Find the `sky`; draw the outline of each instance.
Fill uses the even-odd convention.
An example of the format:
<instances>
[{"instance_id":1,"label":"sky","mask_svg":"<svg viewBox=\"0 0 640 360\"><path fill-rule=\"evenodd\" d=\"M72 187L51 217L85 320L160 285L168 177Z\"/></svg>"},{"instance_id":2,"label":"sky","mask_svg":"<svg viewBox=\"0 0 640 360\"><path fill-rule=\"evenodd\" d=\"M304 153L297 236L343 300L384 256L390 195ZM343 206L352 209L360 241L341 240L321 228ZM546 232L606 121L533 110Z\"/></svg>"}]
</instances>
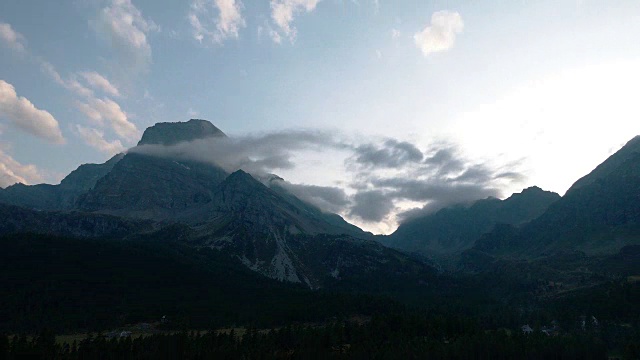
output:
<instances>
[{"instance_id":1,"label":"sky","mask_svg":"<svg viewBox=\"0 0 640 360\"><path fill-rule=\"evenodd\" d=\"M637 0L438 1L416 0L195 0L171 1L137 0L1 0L0 5L0 188L16 183L56 183L81 163L98 163L136 145L144 129L156 123L205 118L229 135L232 153L215 144L195 143L184 153L234 169L241 168L259 174L277 173L297 195L376 233L391 233L401 220L451 204L492 196L503 197L533 185L561 193L640 132L640 4ZM161 156L177 149L141 149Z\"/></svg>"}]
</instances>

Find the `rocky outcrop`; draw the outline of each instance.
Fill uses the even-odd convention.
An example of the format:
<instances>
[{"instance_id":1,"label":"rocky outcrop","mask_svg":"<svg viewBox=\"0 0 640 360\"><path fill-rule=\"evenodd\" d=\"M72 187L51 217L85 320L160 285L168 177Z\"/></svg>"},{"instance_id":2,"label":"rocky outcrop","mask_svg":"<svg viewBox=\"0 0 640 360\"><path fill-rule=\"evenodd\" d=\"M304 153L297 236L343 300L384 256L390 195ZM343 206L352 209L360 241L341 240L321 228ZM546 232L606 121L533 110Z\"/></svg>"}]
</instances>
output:
<instances>
[{"instance_id":1,"label":"rocky outcrop","mask_svg":"<svg viewBox=\"0 0 640 360\"><path fill-rule=\"evenodd\" d=\"M199 119L192 119L186 122L172 122L158 123L146 129L138 145L163 145L168 146L183 142L212 137L227 137L223 132L208 121Z\"/></svg>"}]
</instances>

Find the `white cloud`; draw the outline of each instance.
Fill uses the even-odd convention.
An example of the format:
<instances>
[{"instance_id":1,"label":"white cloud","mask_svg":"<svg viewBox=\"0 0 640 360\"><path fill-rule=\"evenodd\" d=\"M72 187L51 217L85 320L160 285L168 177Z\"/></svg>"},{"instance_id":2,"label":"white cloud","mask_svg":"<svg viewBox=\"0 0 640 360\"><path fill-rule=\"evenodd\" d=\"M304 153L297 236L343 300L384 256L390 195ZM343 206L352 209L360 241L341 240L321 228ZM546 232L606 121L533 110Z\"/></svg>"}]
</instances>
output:
<instances>
[{"instance_id":1,"label":"white cloud","mask_svg":"<svg viewBox=\"0 0 640 360\"><path fill-rule=\"evenodd\" d=\"M104 126L106 122L119 137L131 142L137 140L140 135L136 125L130 122L127 115L116 102L108 98L101 99L95 98L91 98L85 103L80 101L77 105L79 110L87 116L97 125Z\"/></svg>"},{"instance_id":2,"label":"white cloud","mask_svg":"<svg viewBox=\"0 0 640 360\"><path fill-rule=\"evenodd\" d=\"M217 43L221 43L228 38L238 38L240 28L245 27L246 23L241 13L243 6L242 2L234 0L193 0L188 18L192 28L194 38L200 42L207 39ZM215 30L210 29L215 26Z\"/></svg>"},{"instance_id":3,"label":"white cloud","mask_svg":"<svg viewBox=\"0 0 640 360\"><path fill-rule=\"evenodd\" d=\"M401 32L395 28L391 30L391 36L393 40L397 39L401 36Z\"/></svg>"},{"instance_id":4,"label":"white cloud","mask_svg":"<svg viewBox=\"0 0 640 360\"><path fill-rule=\"evenodd\" d=\"M14 125L24 131L33 135L57 144L65 143L65 140L60 130L58 121L47 111L36 108L27 98L17 96L14 86L0 79L0 117L10 121Z\"/></svg>"},{"instance_id":5,"label":"white cloud","mask_svg":"<svg viewBox=\"0 0 640 360\"><path fill-rule=\"evenodd\" d=\"M426 56L438 52L442 52L450 50L454 45L457 35L463 31L464 25L462 18L459 13L444 10L433 13L430 24L423 30L414 35L414 40L416 45L422 52Z\"/></svg>"},{"instance_id":6,"label":"white cloud","mask_svg":"<svg viewBox=\"0 0 640 360\"><path fill-rule=\"evenodd\" d=\"M94 92L83 85L73 76L68 79L64 79L57 71L53 65L45 61L40 61L40 65L43 72L49 76L58 84L70 91L80 96L87 97L92 97Z\"/></svg>"},{"instance_id":7,"label":"white cloud","mask_svg":"<svg viewBox=\"0 0 640 360\"><path fill-rule=\"evenodd\" d=\"M31 184L43 182L43 177L35 165L27 164L29 165L24 165L15 160L0 147L0 187L5 188L16 183Z\"/></svg>"},{"instance_id":8,"label":"white cloud","mask_svg":"<svg viewBox=\"0 0 640 360\"><path fill-rule=\"evenodd\" d=\"M24 36L17 32L12 28L10 24L6 23L0 23L0 40L5 43L9 47L18 51L25 51L26 48Z\"/></svg>"},{"instance_id":9,"label":"white cloud","mask_svg":"<svg viewBox=\"0 0 640 360\"><path fill-rule=\"evenodd\" d=\"M271 0L270 4L271 8L271 17L275 24L278 28L280 32L273 31L271 36L275 43L281 43L281 36L287 37L291 41L295 40L297 29L291 25L296 14L305 11L308 13L313 11L316 7L320 0Z\"/></svg>"},{"instance_id":10,"label":"white cloud","mask_svg":"<svg viewBox=\"0 0 640 360\"><path fill-rule=\"evenodd\" d=\"M153 31L159 31L159 27L152 21L144 18L140 10L132 4L131 0L111 0L110 5L103 8L100 12L97 19L91 23L92 27L109 42L112 47L118 51L121 58L126 62L128 67L132 67L139 70L146 70L151 61L152 51L148 41L147 35Z\"/></svg>"},{"instance_id":11,"label":"white cloud","mask_svg":"<svg viewBox=\"0 0 640 360\"><path fill-rule=\"evenodd\" d=\"M118 97L120 94L118 88L111 83L107 78L100 74L96 72L81 72L80 74L85 80L92 88L100 90L109 95Z\"/></svg>"},{"instance_id":12,"label":"white cloud","mask_svg":"<svg viewBox=\"0 0 640 360\"><path fill-rule=\"evenodd\" d=\"M119 153L125 150L125 148L119 140L107 141L104 137L104 132L94 128L90 128L84 127L80 125L76 125L76 130L79 136L85 143L98 150L102 152L107 154L112 155Z\"/></svg>"}]
</instances>

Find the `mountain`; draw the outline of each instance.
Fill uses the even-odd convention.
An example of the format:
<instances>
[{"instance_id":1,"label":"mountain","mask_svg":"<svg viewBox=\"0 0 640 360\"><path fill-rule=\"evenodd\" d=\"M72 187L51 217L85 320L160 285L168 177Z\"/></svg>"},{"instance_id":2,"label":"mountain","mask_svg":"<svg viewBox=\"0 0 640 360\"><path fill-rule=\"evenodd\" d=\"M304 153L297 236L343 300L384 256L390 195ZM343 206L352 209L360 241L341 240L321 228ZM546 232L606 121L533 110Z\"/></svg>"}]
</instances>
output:
<instances>
[{"instance_id":1,"label":"mountain","mask_svg":"<svg viewBox=\"0 0 640 360\"><path fill-rule=\"evenodd\" d=\"M113 168L124 156L124 154L118 154L113 157L103 164L84 164L80 166L61 181L59 185L40 184L36 185L26 185L19 183L0 190L0 203L15 205L30 208L42 210L65 210L73 208L80 195L93 188L98 180L110 172Z\"/></svg>"},{"instance_id":2,"label":"mountain","mask_svg":"<svg viewBox=\"0 0 640 360\"><path fill-rule=\"evenodd\" d=\"M196 162L155 157L131 152L125 155L113 168L110 172L99 180L93 188L78 198L76 206L80 211L93 212L160 221L185 218L187 213L210 202L217 186L226 178L227 174L224 170L212 165Z\"/></svg>"},{"instance_id":3,"label":"mountain","mask_svg":"<svg viewBox=\"0 0 640 360\"><path fill-rule=\"evenodd\" d=\"M213 137L228 137L223 132L208 121L200 119L192 119L186 122L170 122L158 123L146 129L141 139L138 143L138 146L143 145L166 145L164 146L174 145L178 143Z\"/></svg>"},{"instance_id":4,"label":"mountain","mask_svg":"<svg viewBox=\"0 0 640 360\"><path fill-rule=\"evenodd\" d=\"M113 216L98 214L90 214L74 211L39 211L0 203L0 217L2 221L0 225L0 235L26 233L85 238L126 238L134 234L146 233L155 230L154 224L147 221L137 221Z\"/></svg>"},{"instance_id":5,"label":"mountain","mask_svg":"<svg viewBox=\"0 0 640 360\"><path fill-rule=\"evenodd\" d=\"M503 227L483 236L475 245L476 250L500 256L527 258L540 257L567 250L580 251L590 255L615 254L625 245L640 244L640 138L636 137L589 174L576 182L562 198L551 205L542 215L520 228Z\"/></svg>"},{"instance_id":6,"label":"mountain","mask_svg":"<svg viewBox=\"0 0 640 360\"><path fill-rule=\"evenodd\" d=\"M50 211L36 212L24 209L16 212L27 214L23 222L18 218L12 218L10 232L30 232L52 235L72 235L82 237L109 237L134 238L151 232L160 238L168 236L198 249L209 248L221 251L250 269L272 279L301 284L313 289L322 288L338 281L346 281L354 274L374 276L392 268L398 283L425 281L421 275L431 273L432 269L415 259L386 248L371 240L374 236L348 223L338 215L327 213L293 195L277 181L263 183L242 170L229 174L214 164L168 157L147 155L132 150L101 165L83 165L56 186L42 187L25 187L22 199L39 198L39 191L50 188L74 194L62 203L55 197L46 208L23 201L17 204L33 209ZM225 134L206 120L191 120L187 122L157 124L145 130L138 146L169 145L206 138L223 138ZM123 224L135 224L126 229Z\"/></svg>"},{"instance_id":7,"label":"mountain","mask_svg":"<svg viewBox=\"0 0 640 360\"><path fill-rule=\"evenodd\" d=\"M519 225L535 218L542 214L549 206L561 197L556 193L545 191L537 187L531 187L504 200L490 198L477 201L469 206L457 205L442 209L432 214L415 218L401 224L397 230L389 236L380 239L383 244L394 248L412 252L417 252L431 257L440 258L450 256L470 248L481 235L492 230L496 224L506 224Z\"/></svg>"}]
</instances>

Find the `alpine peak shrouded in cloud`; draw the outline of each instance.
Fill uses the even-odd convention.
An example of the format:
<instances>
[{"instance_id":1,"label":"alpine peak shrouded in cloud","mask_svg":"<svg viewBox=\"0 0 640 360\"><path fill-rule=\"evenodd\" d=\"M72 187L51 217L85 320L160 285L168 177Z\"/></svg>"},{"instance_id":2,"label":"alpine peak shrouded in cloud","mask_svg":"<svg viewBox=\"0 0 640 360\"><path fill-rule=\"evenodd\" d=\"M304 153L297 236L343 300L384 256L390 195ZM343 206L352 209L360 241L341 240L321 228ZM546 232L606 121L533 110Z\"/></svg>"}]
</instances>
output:
<instances>
[{"instance_id":1,"label":"alpine peak shrouded in cloud","mask_svg":"<svg viewBox=\"0 0 640 360\"><path fill-rule=\"evenodd\" d=\"M441 3L415 0L396 2L373 0L343 1L309 0L193 0L168 2L133 0L62 1L53 6L37 6L27 1L4 1L0 11L0 62L2 89L0 120L1 165L3 182L54 183L81 163L99 163L124 150L203 158L213 156L225 170L243 169L255 175L277 174L288 191L326 210L335 211L376 232L392 232L396 223L450 204L507 195L531 184L563 194L577 177L589 171L640 130L640 112L635 94L640 93L640 49L630 34L640 33L638 1L598 2L542 1ZM137 144L147 127L188 117L210 118L229 138L199 139L184 145Z\"/></svg>"},{"instance_id":2,"label":"alpine peak shrouded in cloud","mask_svg":"<svg viewBox=\"0 0 640 360\"><path fill-rule=\"evenodd\" d=\"M518 186L524 178L515 167L500 168L488 163L470 161L452 144L434 144L425 152L410 142L387 138L376 142L357 143L341 132L323 132L311 130L286 131L239 137L229 137L209 122L202 120L192 120L184 123L161 123L147 129L137 147L133 148L128 152L166 158L209 163L220 167L230 173L241 169L286 189L300 198L326 211L338 213L358 223L385 224L378 232L393 229L397 220L407 217L403 212L409 210L408 204L419 207L410 211L413 215L431 212L452 204L464 203L490 196L502 196L502 188ZM342 172L346 175L343 186L292 183L269 174L287 172L300 172L304 162L297 159L309 151L318 153L335 152L335 157L342 159Z\"/></svg>"}]
</instances>

